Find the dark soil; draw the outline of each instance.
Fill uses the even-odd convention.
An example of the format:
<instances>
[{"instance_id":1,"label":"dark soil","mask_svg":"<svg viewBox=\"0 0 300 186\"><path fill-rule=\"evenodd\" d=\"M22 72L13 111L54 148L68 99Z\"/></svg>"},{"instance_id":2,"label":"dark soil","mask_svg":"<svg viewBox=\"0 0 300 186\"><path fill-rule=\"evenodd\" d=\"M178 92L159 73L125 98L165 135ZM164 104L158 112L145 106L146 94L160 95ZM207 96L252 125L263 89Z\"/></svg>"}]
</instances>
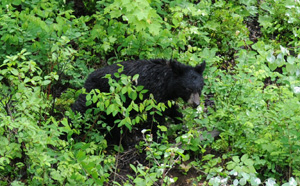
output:
<instances>
[{"instance_id":1,"label":"dark soil","mask_svg":"<svg viewBox=\"0 0 300 186\"><path fill-rule=\"evenodd\" d=\"M117 170L119 170L112 175L110 180L113 180L119 183L123 183L127 181L128 180L127 175L131 175L131 176L135 177L135 172L130 168L130 164L136 166L139 164L146 166L147 162L146 159L146 155L143 153L139 153L137 149L134 147L130 147L129 149L124 152L117 155L117 160L116 158L117 164Z\"/></svg>"},{"instance_id":2,"label":"dark soil","mask_svg":"<svg viewBox=\"0 0 300 186\"><path fill-rule=\"evenodd\" d=\"M146 149L143 149L141 153L140 151L133 146L127 146L125 151L121 153L116 155L116 159L117 171L112 174L110 178L111 182L108 184L112 186L112 182L115 181L121 184L129 180L128 175L133 176L131 177L136 177L136 173L131 169L130 164L134 165L136 167L139 165L141 165L147 169L153 166L153 161L149 162L146 158ZM198 185L203 185L196 179L203 174L192 167L188 163L198 158L192 157L188 162L181 162L179 166L175 164L171 169L166 169L165 175L171 178L177 178L176 184L172 184L175 186ZM214 138L219 136L220 132L216 130L212 130L214 131L209 132ZM155 185L161 185L163 178L157 181ZM208 150L208 153L216 154L217 157L221 155L216 152L212 152ZM135 142L136 144L143 139L137 137ZM203 136L199 136L200 139L204 141ZM192 152L189 154L193 154ZM131 135L132 138L132 134Z\"/></svg>"},{"instance_id":3,"label":"dark soil","mask_svg":"<svg viewBox=\"0 0 300 186\"><path fill-rule=\"evenodd\" d=\"M249 39L253 42L256 43L261 36L262 35L261 31L261 27L258 22L258 17L249 17L245 22L250 33L249 35Z\"/></svg>"},{"instance_id":4,"label":"dark soil","mask_svg":"<svg viewBox=\"0 0 300 186\"><path fill-rule=\"evenodd\" d=\"M138 153L137 149L133 148L131 148L118 155L117 162L118 160L118 165L117 172L113 173L110 180L113 180L121 184L126 182L128 179L127 175L129 175L133 177L135 177L135 172L130 168L130 164L134 165L135 167L139 164L141 164L146 167L150 167L151 166L147 160L146 159L146 155L143 153ZM188 172L184 172L177 164L173 169L168 170L167 175L168 177L173 178L177 178L176 184L172 184L172 186L177 186L198 185L203 185L202 183L198 183L197 177L198 177L204 174L198 171L194 168L193 167L189 168ZM160 180L153 185L161 185L161 180ZM188 162L182 164L184 165L188 166ZM108 185L112 185L112 181L111 183L108 183ZM130 183L133 184L134 186L134 183Z\"/></svg>"}]
</instances>

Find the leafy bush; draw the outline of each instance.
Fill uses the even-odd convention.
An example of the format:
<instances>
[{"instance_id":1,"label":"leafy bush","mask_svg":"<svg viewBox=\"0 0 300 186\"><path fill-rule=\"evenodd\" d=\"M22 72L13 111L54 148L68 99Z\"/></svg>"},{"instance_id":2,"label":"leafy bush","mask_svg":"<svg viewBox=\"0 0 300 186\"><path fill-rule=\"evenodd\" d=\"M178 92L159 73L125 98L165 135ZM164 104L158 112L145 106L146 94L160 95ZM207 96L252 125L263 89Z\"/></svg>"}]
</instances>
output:
<instances>
[{"instance_id":1,"label":"leafy bush","mask_svg":"<svg viewBox=\"0 0 300 186\"><path fill-rule=\"evenodd\" d=\"M143 0L131 1L123 0L89 1L85 0L55 1L2 0L0 4L0 141L0 169L1 185L93 185L113 184L118 185L141 185L145 183L151 185L185 183L216 185L228 184L239 185L273 185L277 184L290 185L299 184L300 170L299 147L300 93L299 18L300 2L292 0L274 1L241 0L237 1L212 0L192 1L181 0L171 1L159 0L147 1ZM115 122L115 127L120 127L121 132L127 128L132 131L156 113L161 113L171 102L167 106L157 102L152 98L144 100L142 87L132 85L139 76L129 77L118 74L120 81L109 80L112 88L110 93L103 93L95 90L88 94L88 103L97 105L84 116L70 112L69 108L79 94L85 91L81 89L85 77L94 69L120 61L138 58L174 58L186 64L197 65L205 58L207 64L202 103L197 109L187 108L181 100L176 101L183 109L184 118L181 125L175 125L167 119L168 126L158 125L157 135L159 143L145 130L134 150L145 161L128 162L127 170L132 170L121 176L121 159L122 153L126 154L126 150L117 145L114 149L109 148L111 142L106 140L111 126L99 119L99 112L120 117ZM221 135L216 139L210 137L210 131L218 130ZM118 175L127 179L117 179Z\"/></svg>"}]
</instances>

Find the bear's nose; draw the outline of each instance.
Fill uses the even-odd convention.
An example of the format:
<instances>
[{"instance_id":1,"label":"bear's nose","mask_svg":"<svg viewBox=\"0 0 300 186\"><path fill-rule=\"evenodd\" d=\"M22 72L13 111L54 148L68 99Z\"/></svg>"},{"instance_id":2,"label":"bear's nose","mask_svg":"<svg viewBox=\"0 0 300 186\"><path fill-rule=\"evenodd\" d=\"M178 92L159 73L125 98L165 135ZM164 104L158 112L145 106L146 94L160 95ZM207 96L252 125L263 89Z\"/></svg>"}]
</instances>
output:
<instances>
[{"instance_id":1,"label":"bear's nose","mask_svg":"<svg viewBox=\"0 0 300 186\"><path fill-rule=\"evenodd\" d=\"M200 100L199 93L192 93L190 96L189 101L188 99L188 103L192 105L194 108L198 106L200 104Z\"/></svg>"}]
</instances>

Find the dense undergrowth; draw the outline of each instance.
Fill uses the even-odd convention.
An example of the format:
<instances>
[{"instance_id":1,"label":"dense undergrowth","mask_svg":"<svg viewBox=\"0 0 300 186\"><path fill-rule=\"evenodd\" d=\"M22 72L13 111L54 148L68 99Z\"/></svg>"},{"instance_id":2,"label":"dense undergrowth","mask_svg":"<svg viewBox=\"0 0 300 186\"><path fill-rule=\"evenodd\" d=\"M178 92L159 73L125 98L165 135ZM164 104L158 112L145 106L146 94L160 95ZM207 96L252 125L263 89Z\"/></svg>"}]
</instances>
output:
<instances>
[{"instance_id":1,"label":"dense undergrowth","mask_svg":"<svg viewBox=\"0 0 300 186\"><path fill-rule=\"evenodd\" d=\"M265 0L261 1L251 0L215 0L188 1L182 0L171 1L163 0L107 0L103 1L89 0L71 0L67 1L45 0L1 0L0 7L0 185L177 185L181 184L190 185L295 185L299 184L300 170L300 2L296 0ZM95 68L130 59L148 59L151 58L171 58L194 66L206 59L205 84L201 104L197 109L188 108L178 99L185 117L180 126L168 121L169 126L159 126L159 143L152 140L147 129L143 130L134 148L124 149L119 145L112 146L97 125L109 130L110 125L101 122L98 116L88 114L84 117L71 112L70 106L81 92L85 77ZM174 103L159 104L152 98L125 107L122 95L128 94L131 99L142 98L145 91L131 84L139 77L123 77L120 82L110 81L113 88L111 93L92 92L88 97L91 102L98 102L97 113L118 114L122 115L121 120L117 121L120 127L132 129L140 123ZM219 130L221 135L214 140L206 131ZM139 113L133 119L129 113L134 111ZM181 174L173 174L175 169ZM192 171L193 175L187 178Z\"/></svg>"}]
</instances>

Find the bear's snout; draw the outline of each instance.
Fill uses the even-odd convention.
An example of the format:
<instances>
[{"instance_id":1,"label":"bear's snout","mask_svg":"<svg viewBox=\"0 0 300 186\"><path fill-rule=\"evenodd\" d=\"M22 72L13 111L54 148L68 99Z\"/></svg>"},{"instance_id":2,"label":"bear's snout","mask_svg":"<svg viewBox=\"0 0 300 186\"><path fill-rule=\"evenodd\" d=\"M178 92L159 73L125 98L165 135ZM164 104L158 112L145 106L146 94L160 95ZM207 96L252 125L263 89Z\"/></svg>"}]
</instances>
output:
<instances>
[{"instance_id":1,"label":"bear's snout","mask_svg":"<svg viewBox=\"0 0 300 186\"><path fill-rule=\"evenodd\" d=\"M189 101L188 99L188 103L192 105L194 108L198 106L200 104L200 100L199 93L192 93L190 96Z\"/></svg>"}]
</instances>

